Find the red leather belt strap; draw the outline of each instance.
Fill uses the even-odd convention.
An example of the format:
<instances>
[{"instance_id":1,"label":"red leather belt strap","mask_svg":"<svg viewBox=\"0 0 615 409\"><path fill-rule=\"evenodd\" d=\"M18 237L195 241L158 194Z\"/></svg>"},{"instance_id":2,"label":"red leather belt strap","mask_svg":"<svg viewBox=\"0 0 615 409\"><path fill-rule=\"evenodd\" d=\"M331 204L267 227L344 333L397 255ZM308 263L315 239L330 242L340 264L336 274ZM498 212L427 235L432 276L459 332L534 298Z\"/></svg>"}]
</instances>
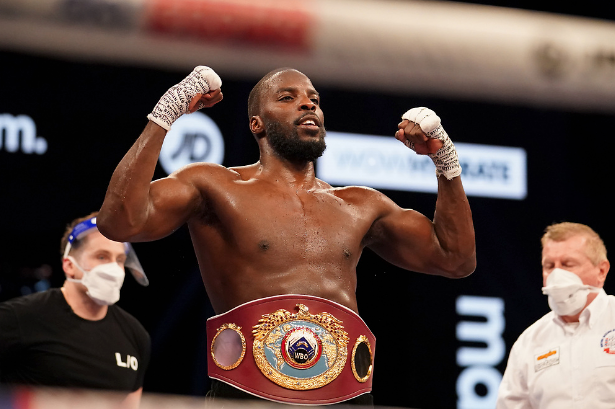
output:
<instances>
[{"instance_id":1,"label":"red leather belt strap","mask_svg":"<svg viewBox=\"0 0 615 409\"><path fill-rule=\"evenodd\" d=\"M302 295L282 295L255 300L241 305L223 314L212 317L207 321L208 357L208 373L210 378L217 379L261 398L284 403L315 405L338 403L372 391L373 361L376 339L364 322L355 312L344 306L319 297ZM245 349L240 359L232 365L220 362L214 355L213 343L224 328L231 328L243 338ZM320 353L309 355L314 362L312 371L316 370L317 377L303 369L307 364L288 361L289 351L296 353L302 358L305 350L298 348L309 343ZM359 343L363 358L368 350L370 354L368 371L356 369L353 359ZM271 365L265 358L264 349L271 351L268 359L279 363ZM318 367L331 367L324 373L318 373ZM272 339L277 341L275 352L271 341L267 344L262 343ZM322 380L323 385L313 386L315 380ZM267 338L267 334L273 332L275 336ZM288 379L292 380L292 384L283 383ZM290 322L286 326L279 322ZM295 346L292 339L298 339Z\"/></svg>"}]
</instances>

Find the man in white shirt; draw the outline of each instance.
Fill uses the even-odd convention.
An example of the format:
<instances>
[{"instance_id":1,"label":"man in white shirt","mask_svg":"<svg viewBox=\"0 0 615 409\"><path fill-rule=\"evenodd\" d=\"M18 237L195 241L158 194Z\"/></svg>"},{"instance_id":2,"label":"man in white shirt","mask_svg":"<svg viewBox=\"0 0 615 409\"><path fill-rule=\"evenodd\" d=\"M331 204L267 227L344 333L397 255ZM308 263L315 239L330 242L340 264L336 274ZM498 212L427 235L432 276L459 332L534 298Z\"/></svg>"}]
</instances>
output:
<instances>
[{"instance_id":1,"label":"man in white shirt","mask_svg":"<svg viewBox=\"0 0 615 409\"><path fill-rule=\"evenodd\" d=\"M598 409L611 409L615 407L615 296L607 295L602 288L610 266L603 241L590 227L581 224L565 222L549 226L542 238L543 293L547 295L552 310L524 331L512 347L507 366L499 391L496 409L565 409L569 408Z\"/></svg>"}]
</instances>

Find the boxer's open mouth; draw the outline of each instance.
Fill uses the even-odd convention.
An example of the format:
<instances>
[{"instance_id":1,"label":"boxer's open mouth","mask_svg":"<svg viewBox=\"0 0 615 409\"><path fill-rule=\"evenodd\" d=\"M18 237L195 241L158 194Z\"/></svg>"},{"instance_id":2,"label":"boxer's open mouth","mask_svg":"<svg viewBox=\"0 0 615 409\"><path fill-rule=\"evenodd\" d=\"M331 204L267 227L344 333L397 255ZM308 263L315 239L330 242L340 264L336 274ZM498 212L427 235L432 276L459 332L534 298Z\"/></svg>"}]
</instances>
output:
<instances>
[{"instance_id":1,"label":"boxer's open mouth","mask_svg":"<svg viewBox=\"0 0 615 409\"><path fill-rule=\"evenodd\" d=\"M306 128L310 129L317 130L320 128L320 121L317 116L313 115L305 115L305 116L301 118L297 121L297 125Z\"/></svg>"},{"instance_id":2,"label":"boxer's open mouth","mask_svg":"<svg viewBox=\"0 0 615 409\"><path fill-rule=\"evenodd\" d=\"M297 121L297 126L307 131L316 133L320 131L320 121L317 116L313 115L307 115Z\"/></svg>"}]
</instances>

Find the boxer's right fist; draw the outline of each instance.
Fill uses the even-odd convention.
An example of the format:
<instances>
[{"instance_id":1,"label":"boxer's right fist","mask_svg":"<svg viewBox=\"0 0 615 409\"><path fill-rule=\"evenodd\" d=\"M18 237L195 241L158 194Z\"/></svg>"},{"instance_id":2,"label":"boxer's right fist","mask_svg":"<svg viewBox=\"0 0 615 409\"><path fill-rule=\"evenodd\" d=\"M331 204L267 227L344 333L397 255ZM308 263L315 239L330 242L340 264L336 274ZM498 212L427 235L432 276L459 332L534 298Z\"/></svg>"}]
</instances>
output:
<instances>
[{"instance_id":1,"label":"boxer's right fist","mask_svg":"<svg viewBox=\"0 0 615 409\"><path fill-rule=\"evenodd\" d=\"M204 95L221 88L222 82L220 78L211 68L204 66L198 66L183 80L166 91L147 118L168 131L172 125L181 115L193 112L206 106L210 106L221 100L221 92L218 99L209 104L203 100Z\"/></svg>"}]
</instances>

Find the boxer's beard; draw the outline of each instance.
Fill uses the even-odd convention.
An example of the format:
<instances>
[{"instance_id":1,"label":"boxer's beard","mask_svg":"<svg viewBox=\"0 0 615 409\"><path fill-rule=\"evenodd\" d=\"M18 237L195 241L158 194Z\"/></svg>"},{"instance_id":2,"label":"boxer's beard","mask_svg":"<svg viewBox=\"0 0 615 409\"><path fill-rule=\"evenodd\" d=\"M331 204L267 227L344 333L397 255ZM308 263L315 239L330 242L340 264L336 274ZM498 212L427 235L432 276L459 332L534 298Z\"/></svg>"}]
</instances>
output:
<instances>
[{"instance_id":1,"label":"boxer's beard","mask_svg":"<svg viewBox=\"0 0 615 409\"><path fill-rule=\"evenodd\" d=\"M326 131L321 128L318 132L318 136L308 140L302 140L299 136L296 128L292 128L288 133L280 122L271 122L266 125L266 134L270 144L276 153L286 160L293 161L308 161L313 162L322 155L326 148L326 143L324 139Z\"/></svg>"}]
</instances>

